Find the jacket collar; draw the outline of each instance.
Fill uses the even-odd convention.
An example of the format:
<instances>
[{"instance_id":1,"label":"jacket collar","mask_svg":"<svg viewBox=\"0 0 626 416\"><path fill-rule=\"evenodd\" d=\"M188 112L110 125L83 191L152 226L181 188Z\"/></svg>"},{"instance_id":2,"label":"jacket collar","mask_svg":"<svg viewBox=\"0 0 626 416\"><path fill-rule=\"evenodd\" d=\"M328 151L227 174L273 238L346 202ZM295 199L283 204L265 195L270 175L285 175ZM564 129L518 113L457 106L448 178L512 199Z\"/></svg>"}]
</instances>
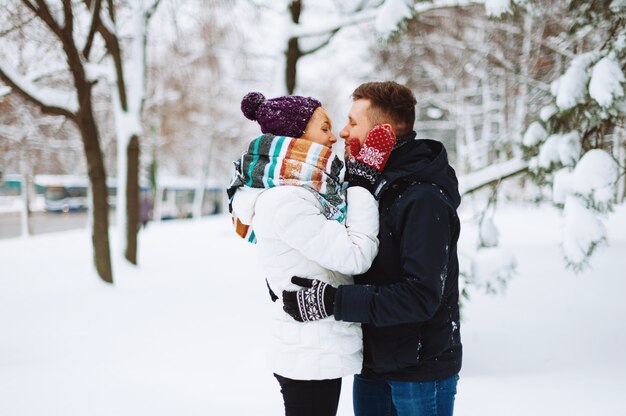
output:
<instances>
[{"instance_id":1,"label":"jacket collar","mask_svg":"<svg viewBox=\"0 0 626 416\"><path fill-rule=\"evenodd\" d=\"M460 196L458 192L458 182L454 170L448 163L446 150L442 143L434 140L422 139L417 139L414 131L398 138L384 169L374 186L374 197L378 200L391 185L400 181L415 181L435 184L444 190L451 198L457 207L460 202Z\"/></svg>"}]
</instances>

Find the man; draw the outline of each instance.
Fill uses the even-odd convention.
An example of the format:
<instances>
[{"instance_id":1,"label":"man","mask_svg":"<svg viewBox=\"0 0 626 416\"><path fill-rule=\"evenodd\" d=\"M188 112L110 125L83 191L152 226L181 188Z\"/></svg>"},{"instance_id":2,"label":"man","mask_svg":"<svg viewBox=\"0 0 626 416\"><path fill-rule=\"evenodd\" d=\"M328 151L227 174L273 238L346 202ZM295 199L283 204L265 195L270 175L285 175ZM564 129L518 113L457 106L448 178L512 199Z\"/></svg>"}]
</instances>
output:
<instances>
[{"instance_id":1,"label":"man","mask_svg":"<svg viewBox=\"0 0 626 416\"><path fill-rule=\"evenodd\" d=\"M355 376L353 396L355 416L384 415L452 415L458 377L461 366L462 349L460 338L457 241L461 227L456 212L460 202L457 179L441 143L431 140L416 140L416 134L412 129L415 117L415 97L409 89L394 82L376 82L361 85L353 92L353 103L346 125L339 134L350 146L367 147L368 132L378 124L396 133L397 141L382 172L374 176L368 187L379 201L380 239L379 252L368 272L355 277L355 284L333 287L318 281L294 277L292 281L304 288L298 292L283 292L284 310L299 321L320 319L333 313L336 320L363 323L364 360L361 374ZM360 169L354 167L355 157L350 157L347 162L349 174ZM311 309L318 309L312 318Z\"/></svg>"}]
</instances>

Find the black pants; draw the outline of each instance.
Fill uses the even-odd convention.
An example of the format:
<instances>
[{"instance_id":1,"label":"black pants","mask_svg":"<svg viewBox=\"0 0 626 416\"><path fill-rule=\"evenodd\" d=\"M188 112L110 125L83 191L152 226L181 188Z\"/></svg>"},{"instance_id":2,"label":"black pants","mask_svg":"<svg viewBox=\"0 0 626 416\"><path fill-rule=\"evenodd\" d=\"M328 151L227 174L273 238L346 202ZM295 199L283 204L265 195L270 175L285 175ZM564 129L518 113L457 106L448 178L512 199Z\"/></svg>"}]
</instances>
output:
<instances>
[{"instance_id":1,"label":"black pants","mask_svg":"<svg viewBox=\"0 0 626 416\"><path fill-rule=\"evenodd\" d=\"M294 380L274 374L281 387L281 392L283 396L286 416L335 416L337 412L341 388L341 378L324 380Z\"/></svg>"}]
</instances>

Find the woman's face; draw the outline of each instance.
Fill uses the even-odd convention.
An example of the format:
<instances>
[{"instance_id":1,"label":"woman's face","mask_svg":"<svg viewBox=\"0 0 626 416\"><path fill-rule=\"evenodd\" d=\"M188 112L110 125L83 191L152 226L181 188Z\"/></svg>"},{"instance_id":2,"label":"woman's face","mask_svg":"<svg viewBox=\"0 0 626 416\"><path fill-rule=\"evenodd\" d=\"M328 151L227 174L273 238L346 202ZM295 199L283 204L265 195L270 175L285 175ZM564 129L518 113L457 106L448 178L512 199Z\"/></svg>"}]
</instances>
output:
<instances>
[{"instance_id":1,"label":"woman's face","mask_svg":"<svg viewBox=\"0 0 626 416\"><path fill-rule=\"evenodd\" d=\"M332 122L326 110L319 106L314 112L305 129L305 131L301 138L307 140L323 145L330 148L337 140L336 136L332 133Z\"/></svg>"}]
</instances>

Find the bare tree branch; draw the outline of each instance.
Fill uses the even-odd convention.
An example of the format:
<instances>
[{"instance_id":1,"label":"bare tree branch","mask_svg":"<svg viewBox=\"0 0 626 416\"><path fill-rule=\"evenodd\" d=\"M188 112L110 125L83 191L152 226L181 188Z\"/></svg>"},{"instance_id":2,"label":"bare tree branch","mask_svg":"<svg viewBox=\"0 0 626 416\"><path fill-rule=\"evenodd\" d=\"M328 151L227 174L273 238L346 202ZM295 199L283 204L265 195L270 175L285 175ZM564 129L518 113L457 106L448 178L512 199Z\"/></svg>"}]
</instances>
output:
<instances>
[{"instance_id":1,"label":"bare tree branch","mask_svg":"<svg viewBox=\"0 0 626 416\"><path fill-rule=\"evenodd\" d=\"M421 2L415 5L414 8L417 13L420 13L432 10L448 8L469 6L485 4L485 0L434 0L430 2Z\"/></svg>"},{"instance_id":2,"label":"bare tree branch","mask_svg":"<svg viewBox=\"0 0 626 416\"><path fill-rule=\"evenodd\" d=\"M46 4L44 0L36 0L38 8L27 0L22 0L26 7L33 11L50 29L54 33L61 39L62 39L61 28L51 14L47 4Z\"/></svg>"},{"instance_id":3,"label":"bare tree branch","mask_svg":"<svg viewBox=\"0 0 626 416\"><path fill-rule=\"evenodd\" d=\"M162 0L154 0L154 3L150 6L146 8L145 15L146 20L149 20L156 11L161 1Z\"/></svg>"},{"instance_id":4,"label":"bare tree branch","mask_svg":"<svg viewBox=\"0 0 626 416\"><path fill-rule=\"evenodd\" d=\"M10 94L11 94L12 90L10 87L0 85L0 101Z\"/></svg>"},{"instance_id":5,"label":"bare tree branch","mask_svg":"<svg viewBox=\"0 0 626 416\"><path fill-rule=\"evenodd\" d=\"M114 32L115 18L114 4L112 0L107 0L108 10L108 16L111 20L110 24L105 24L106 17L101 15L100 10L97 12L94 10L92 22L92 29L100 33L105 43L106 49L111 56L114 62L117 81L117 88L121 105L124 110L128 109L125 80L123 66L121 49L118 38ZM96 0L95 4L91 1L85 0L85 3L89 9L98 7L102 9L100 0ZM86 48L84 53L89 53L89 49Z\"/></svg>"},{"instance_id":6,"label":"bare tree branch","mask_svg":"<svg viewBox=\"0 0 626 416\"><path fill-rule=\"evenodd\" d=\"M459 191L462 196L476 191L480 189L521 173L528 170L528 162L521 159L511 159L511 160L484 168L478 171L459 177Z\"/></svg>"},{"instance_id":7,"label":"bare tree branch","mask_svg":"<svg viewBox=\"0 0 626 416\"><path fill-rule=\"evenodd\" d=\"M115 22L115 13L114 4L113 0L108 0L107 3L108 5L109 17L112 22Z\"/></svg>"},{"instance_id":8,"label":"bare tree branch","mask_svg":"<svg viewBox=\"0 0 626 416\"><path fill-rule=\"evenodd\" d=\"M95 4L93 8L92 15L92 19L89 31L84 48L83 49L82 54L87 60L89 56L97 28L101 7L101 0L95 0ZM86 0L85 2L88 9L91 9L91 0Z\"/></svg>"},{"instance_id":9,"label":"bare tree branch","mask_svg":"<svg viewBox=\"0 0 626 416\"><path fill-rule=\"evenodd\" d=\"M62 65L56 66L57 65L46 68L42 71L30 71L24 79L32 83L34 83L46 79L56 77L54 76L64 75L68 73L68 69L66 65Z\"/></svg>"},{"instance_id":10,"label":"bare tree branch","mask_svg":"<svg viewBox=\"0 0 626 416\"><path fill-rule=\"evenodd\" d=\"M333 20L328 21L324 24L318 24L313 26L301 25L294 25L294 26L291 32L291 38L298 38L316 36L328 34L331 32L341 29L343 27L375 19L377 11L376 9L368 9L352 15L346 16Z\"/></svg>"},{"instance_id":11,"label":"bare tree branch","mask_svg":"<svg viewBox=\"0 0 626 416\"><path fill-rule=\"evenodd\" d=\"M0 32L0 38L1 38L13 32L14 31L23 29L25 27L32 22L37 19L37 15L33 14L26 19L22 21L17 22L15 25L5 30L1 31ZM14 16L11 16L11 20L13 20Z\"/></svg>"},{"instance_id":12,"label":"bare tree branch","mask_svg":"<svg viewBox=\"0 0 626 416\"><path fill-rule=\"evenodd\" d=\"M72 4L71 0L63 0L64 16L65 19L63 31L64 31L66 36L73 39L73 17Z\"/></svg>"},{"instance_id":13,"label":"bare tree branch","mask_svg":"<svg viewBox=\"0 0 626 416\"><path fill-rule=\"evenodd\" d=\"M23 78L5 66L0 61L0 78L16 92L22 97L40 107L43 112L47 114L64 116L74 120L75 113L78 109L78 104L75 98L68 93L56 91L48 89L41 89ZM69 101L63 102L62 96L69 97Z\"/></svg>"},{"instance_id":14,"label":"bare tree branch","mask_svg":"<svg viewBox=\"0 0 626 416\"><path fill-rule=\"evenodd\" d=\"M303 51L301 51L301 56L304 56L312 54L323 48L328 45L334 36L338 33L340 29L337 29L330 33L330 34L327 39L318 45L310 49Z\"/></svg>"}]
</instances>

